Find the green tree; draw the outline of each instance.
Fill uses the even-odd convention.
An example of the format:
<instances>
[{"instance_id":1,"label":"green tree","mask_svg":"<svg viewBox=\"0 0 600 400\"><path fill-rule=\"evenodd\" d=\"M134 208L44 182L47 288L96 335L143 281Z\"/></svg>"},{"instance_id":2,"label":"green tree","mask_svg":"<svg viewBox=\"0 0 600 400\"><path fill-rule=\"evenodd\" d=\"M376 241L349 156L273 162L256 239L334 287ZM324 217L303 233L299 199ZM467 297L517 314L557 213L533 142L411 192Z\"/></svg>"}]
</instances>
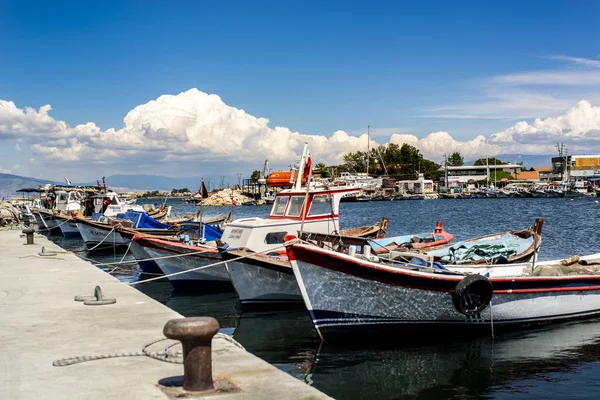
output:
<instances>
[{"instance_id":1,"label":"green tree","mask_svg":"<svg viewBox=\"0 0 600 400\"><path fill-rule=\"evenodd\" d=\"M345 154L343 158L344 160L344 164L348 172L365 172L367 164L367 152L358 151L357 152Z\"/></svg>"},{"instance_id":2,"label":"green tree","mask_svg":"<svg viewBox=\"0 0 600 400\"><path fill-rule=\"evenodd\" d=\"M254 171L253 171L250 177L251 181L254 183L258 182L258 179L259 181L261 175L261 171L257 170L256 170Z\"/></svg>"},{"instance_id":3,"label":"green tree","mask_svg":"<svg viewBox=\"0 0 600 400\"><path fill-rule=\"evenodd\" d=\"M454 152L448 157L447 161L449 166L460 166L464 165L464 159L459 152Z\"/></svg>"},{"instance_id":4,"label":"green tree","mask_svg":"<svg viewBox=\"0 0 600 400\"><path fill-rule=\"evenodd\" d=\"M487 159L489 161L486 161L486 158L480 158L474 162L476 163L472 164L476 166L495 165L504 165L509 163L505 162L504 162L494 157L491 157Z\"/></svg>"},{"instance_id":5,"label":"green tree","mask_svg":"<svg viewBox=\"0 0 600 400\"><path fill-rule=\"evenodd\" d=\"M314 169L319 171L321 177L323 178L327 178L331 175L330 174L327 167L324 163L318 163L314 165Z\"/></svg>"}]
</instances>

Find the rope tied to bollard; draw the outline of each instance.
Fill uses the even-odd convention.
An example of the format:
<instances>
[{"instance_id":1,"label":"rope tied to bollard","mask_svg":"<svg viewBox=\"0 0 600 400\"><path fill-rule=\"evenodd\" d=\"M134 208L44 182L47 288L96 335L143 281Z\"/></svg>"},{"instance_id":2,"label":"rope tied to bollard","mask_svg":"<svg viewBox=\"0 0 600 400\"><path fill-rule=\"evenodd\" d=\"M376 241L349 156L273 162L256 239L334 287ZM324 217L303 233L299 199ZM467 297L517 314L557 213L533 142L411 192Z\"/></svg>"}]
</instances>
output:
<instances>
[{"instance_id":1,"label":"rope tied to bollard","mask_svg":"<svg viewBox=\"0 0 600 400\"><path fill-rule=\"evenodd\" d=\"M79 356L57 359L51 364L56 367L61 367L73 365L85 362L112 358L131 357L140 357L144 356L168 363L179 364L183 364L183 353L181 350L173 351L171 350L177 346L181 346L180 342L163 337L152 341L146 344L142 347L142 351L138 352L117 352L87 356ZM241 344L231 337L222 333L217 333L213 338L224 340L245 351L245 349ZM167 340L172 341L169 345L165 347L163 351L150 351L151 347L159 343Z\"/></svg>"}]
</instances>

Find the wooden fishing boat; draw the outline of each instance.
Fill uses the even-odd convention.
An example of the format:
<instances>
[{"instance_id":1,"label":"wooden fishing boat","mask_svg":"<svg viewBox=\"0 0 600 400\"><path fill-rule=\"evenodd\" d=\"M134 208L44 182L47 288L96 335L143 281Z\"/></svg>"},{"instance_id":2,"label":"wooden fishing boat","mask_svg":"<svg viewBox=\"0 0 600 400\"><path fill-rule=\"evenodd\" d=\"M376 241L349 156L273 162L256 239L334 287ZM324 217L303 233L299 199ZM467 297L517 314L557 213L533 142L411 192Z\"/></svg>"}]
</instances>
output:
<instances>
[{"instance_id":1,"label":"wooden fishing boat","mask_svg":"<svg viewBox=\"0 0 600 400\"><path fill-rule=\"evenodd\" d=\"M177 290L231 289L231 282L224 263L212 267L211 265L222 261L216 246L200 245L193 245L142 235L136 235L133 240L158 266L163 274L167 274L170 282ZM178 275L171 275L182 272L186 272Z\"/></svg>"},{"instance_id":2,"label":"wooden fishing boat","mask_svg":"<svg viewBox=\"0 0 600 400\"><path fill-rule=\"evenodd\" d=\"M427 248L427 254L433 256L435 260L445 264L510 264L528 261L537 254L542 242L542 236L543 218L537 218L531 228L520 230L515 230L488 235L451 244ZM408 247L418 249L416 246Z\"/></svg>"},{"instance_id":3,"label":"wooden fishing boat","mask_svg":"<svg viewBox=\"0 0 600 400\"><path fill-rule=\"evenodd\" d=\"M388 334L392 331L446 331L453 329L474 333L500 330L595 316L600 315L600 253L581 258L579 262L598 264L596 270L571 267L564 269L569 260L556 260L535 264L529 263L516 274L492 273L488 278L480 274L464 274L452 269L465 266L444 266L435 262L433 256L418 253L404 254L404 261L408 255L411 260L398 262L393 252L383 256L372 255L369 250L354 254L342 253L312 245L290 242L286 249L304 300L317 330L322 338L340 334L365 333ZM512 264L494 266L494 271L508 269Z\"/></svg>"},{"instance_id":4,"label":"wooden fishing boat","mask_svg":"<svg viewBox=\"0 0 600 400\"><path fill-rule=\"evenodd\" d=\"M247 249L234 249L221 253L222 258L227 261L227 267L241 302L245 306L256 306L262 304L284 303L291 304L302 304L301 294L286 254L282 254L278 252L273 252L266 254L257 254ZM319 246L326 246L337 249L344 245L357 244L365 245L369 243L374 243L380 240L394 242L394 238L385 239L354 236L345 236L334 234L312 233L302 232L303 241L312 241ZM434 245L452 240L453 236L442 229L442 225L438 224L435 234L438 240L429 243ZM387 218L383 218L382 225L387 226ZM407 237L416 237L421 236L418 234ZM425 241L422 246L426 247L428 245ZM383 248L382 246L372 245L377 248ZM406 240L403 236L401 240ZM360 232L357 228L356 233Z\"/></svg>"},{"instance_id":5,"label":"wooden fishing boat","mask_svg":"<svg viewBox=\"0 0 600 400\"><path fill-rule=\"evenodd\" d=\"M383 217L382 221L375 224L374 225L357 227L344 229L339 231L340 236L347 236L369 238L383 238L387 231L387 227L389 222L389 218Z\"/></svg>"}]
</instances>

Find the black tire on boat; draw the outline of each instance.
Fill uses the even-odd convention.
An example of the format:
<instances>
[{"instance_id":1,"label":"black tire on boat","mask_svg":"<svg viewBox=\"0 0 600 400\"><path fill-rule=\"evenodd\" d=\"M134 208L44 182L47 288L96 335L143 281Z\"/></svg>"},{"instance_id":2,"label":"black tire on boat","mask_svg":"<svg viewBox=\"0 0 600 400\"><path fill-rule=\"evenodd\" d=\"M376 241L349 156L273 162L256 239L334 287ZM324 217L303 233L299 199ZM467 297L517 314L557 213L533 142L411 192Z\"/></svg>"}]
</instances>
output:
<instances>
[{"instance_id":1,"label":"black tire on boat","mask_svg":"<svg viewBox=\"0 0 600 400\"><path fill-rule=\"evenodd\" d=\"M490 304L493 294L493 287L491 282L486 278L479 274L474 274L466 277L456 285L454 294L453 295L453 303L458 312L467 316L472 316L478 314Z\"/></svg>"}]
</instances>

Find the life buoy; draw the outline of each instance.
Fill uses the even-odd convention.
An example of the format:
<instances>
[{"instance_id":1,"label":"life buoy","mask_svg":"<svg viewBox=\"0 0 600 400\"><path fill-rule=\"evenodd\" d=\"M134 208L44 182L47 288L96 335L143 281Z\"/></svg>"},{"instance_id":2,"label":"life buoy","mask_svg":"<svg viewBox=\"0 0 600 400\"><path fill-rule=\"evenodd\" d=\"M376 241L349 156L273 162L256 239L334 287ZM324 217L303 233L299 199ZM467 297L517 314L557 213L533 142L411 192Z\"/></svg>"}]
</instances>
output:
<instances>
[{"instance_id":1,"label":"life buoy","mask_svg":"<svg viewBox=\"0 0 600 400\"><path fill-rule=\"evenodd\" d=\"M459 313L468 316L472 316L478 314L490 304L493 294L493 287L491 282L486 278L479 274L473 274L466 277L457 284L453 296L453 302L456 309Z\"/></svg>"}]
</instances>

